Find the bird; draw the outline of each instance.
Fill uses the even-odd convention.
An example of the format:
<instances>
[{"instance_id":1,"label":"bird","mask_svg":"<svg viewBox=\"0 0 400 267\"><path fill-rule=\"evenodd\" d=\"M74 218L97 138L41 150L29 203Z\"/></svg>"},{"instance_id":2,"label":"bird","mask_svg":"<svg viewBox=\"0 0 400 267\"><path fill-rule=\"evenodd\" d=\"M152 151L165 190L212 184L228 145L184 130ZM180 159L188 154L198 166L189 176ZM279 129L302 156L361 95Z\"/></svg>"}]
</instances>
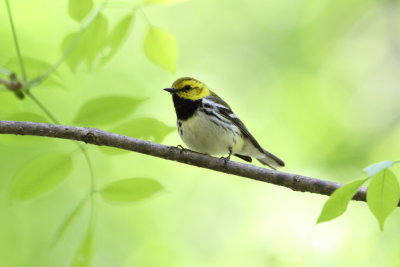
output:
<instances>
[{"instance_id":1,"label":"bird","mask_svg":"<svg viewBox=\"0 0 400 267\"><path fill-rule=\"evenodd\" d=\"M228 155L224 160L229 161L232 155L236 156L248 162L252 162L252 158L258 159L258 161L274 170L285 165L281 159L261 147L261 146L249 131L242 121L236 116L230 107L225 101L212 91L203 83L191 77L182 77L173 82L172 87L163 89L172 95L173 102L177 117L177 124L178 132L182 140L191 150L210 155Z\"/></svg>"}]
</instances>

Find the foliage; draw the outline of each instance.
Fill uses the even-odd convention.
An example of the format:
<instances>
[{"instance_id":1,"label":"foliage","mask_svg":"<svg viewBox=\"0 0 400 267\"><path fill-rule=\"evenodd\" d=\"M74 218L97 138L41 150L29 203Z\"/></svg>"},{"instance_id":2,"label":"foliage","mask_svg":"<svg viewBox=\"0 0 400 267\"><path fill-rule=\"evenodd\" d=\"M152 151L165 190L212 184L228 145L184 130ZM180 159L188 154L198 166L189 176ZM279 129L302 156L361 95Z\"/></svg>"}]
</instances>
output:
<instances>
[{"instance_id":1,"label":"foliage","mask_svg":"<svg viewBox=\"0 0 400 267\"><path fill-rule=\"evenodd\" d=\"M343 214L349 206L355 207L342 221L345 225L331 223L313 228L310 219L322 197L299 194L198 169L177 165L119 150L35 137L0 136L0 204L1 220L0 266L95 266L98 262L120 266L257 266L324 266L328 262L333 266L398 265L398 233L389 223L398 222L395 210L399 200L398 161L385 161L365 168L368 177L351 181L359 176L358 169L380 158L397 158L399 149L398 69L397 33L396 3L380 3L368 1L299 1L294 4L286 1L243 1L235 5L227 1L190 1L175 6L182 0L153 0L120 2L83 0L17 2L8 0L15 21L12 28L3 7L0 49L0 78L11 80L13 72L23 87L12 90L0 83L0 119L46 122L95 127L139 138L176 145L180 142L174 134L174 116L170 100L161 90L172 82L176 74L197 76L230 103L262 145L284 158L288 165L284 171L298 173L316 172L319 177L352 177L326 201L318 219L319 223L331 220ZM367 185L367 206L385 232L378 236L369 219L351 198L362 185ZM15 49L12 29L18 38L19 49Z\"/></svg>"},{"instance_id":2,"label":"foliage","mask_svg":"<svg viewBox=\"0 0 400 267\"><path fill-rule=\"evenodd\" d=\"M95 6L92 0L79 1L75 0L68 0L68 15L81 25L78 30L66 34L61 43L62 57L52 65L39 59L19 56L8 60L4 66L12 72L20 68L23 73L29 73L29 78L19 93L28 95L49 118L53 122L58 123L57 119L33 94L31 90L45 81L47 85L63 87L57 72L58 66L65 62L73 72L77 72L83 63L90 69L98 64L104 64L112 59L122 47L129 34L133 24L134 15L138 6L132 5L126 9L132 9L129 13L119 19L112 28L105 12L108 7L107 3ZM94 233L95 217L93 217L95 207L94 196L98 192L108 204L128 204L146 199L163 189L162 185L154 179L146 178L132 178L120 180L112 183L97 191L95 184L92 164L87 149L77 146L83 154L91 171L89 196L84 198L65 219L55 234L52 244L56 246L82 212L86 202L90 200L91 215L89 226L73 259L72 266L91 266L94 250ZM74 167L72 156L68 153L56 151L37 157L22 166L15 176L11 190L10 197L13 202L27 201L54 191L62 182L68 178ZM73 125L100 127L111 125L119 122L131 116L146 98L117 95L108 95L89 99L79 107L73 120ZM153 26L149 24L149 31L145 36L144 47L146 54L152 62L171 72L175 72L177 50L174 37L166 31ZM127 134L139 138L148 138L159 142L174 129L153 118L139 118L131 119L115 127L114 132ZM6 119L13 120L22 120L40 122L48 122L48 120L33 112L17 112L9 115ZM3 143L13 143L15 138L2 138ZM28 138L29 144L33 141Z\"/></svg>"},{"instance_id":3,"label":"foliage","mask_svg":"<svg viewBox=\"0 0 400 267\"><path fill-rule=\"evenodd\" d=\"M381 230L383 231L386 218L390 215L399 204L400 196L400 190L397 178L393 172L389 168L399 161L384 161L372 165L365 168L364 171L368 174L367 178L354 181L344 185L336 190L329 198L326 202L317 221L318 223L331 220L343 214L346 209L348 204L362 184L364 184L367 180L371 180L367 190L367 202L370 209L378 221Z\"/></svg>"}]
</instances>

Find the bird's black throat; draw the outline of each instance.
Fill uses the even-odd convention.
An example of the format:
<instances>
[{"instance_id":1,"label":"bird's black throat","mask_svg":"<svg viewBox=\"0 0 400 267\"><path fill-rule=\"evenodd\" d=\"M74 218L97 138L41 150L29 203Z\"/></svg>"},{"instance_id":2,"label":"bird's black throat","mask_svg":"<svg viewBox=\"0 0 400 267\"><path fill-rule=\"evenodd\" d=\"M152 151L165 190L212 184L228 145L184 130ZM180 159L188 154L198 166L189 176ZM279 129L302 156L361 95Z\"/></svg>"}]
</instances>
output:
<instances>
[{"instance_id":1,"label":"bird's black throat","mask_svg":"<svg viewBox=\"0 0 400 267\"><path fill-rule=\"evenodd\" d=\"M201 99L197 100L193 100L185 99L180 97L176 94L173 94L173 98L174 106L176 111L177 117L180 120L186 120L192 116L199 107L201 107L202 100Z\"/></svg>"}]
</instances>

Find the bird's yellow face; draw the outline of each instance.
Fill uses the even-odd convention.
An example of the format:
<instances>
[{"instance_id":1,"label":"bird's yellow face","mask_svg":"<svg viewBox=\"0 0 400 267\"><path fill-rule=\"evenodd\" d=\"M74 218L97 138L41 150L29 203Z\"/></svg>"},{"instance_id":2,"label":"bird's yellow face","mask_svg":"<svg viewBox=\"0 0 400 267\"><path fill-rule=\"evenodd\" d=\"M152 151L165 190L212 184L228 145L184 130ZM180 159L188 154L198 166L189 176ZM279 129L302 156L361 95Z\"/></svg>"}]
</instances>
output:
<instances>
[{"instance_id":1,"label":"bird's yellow face","mask_svg":"<svg viewBox=\"0 0 400 267\"><path fill-rule=\"evenodd\" d=\"M184 99L194 100L198 100L210 95L211 95L211 92L207 86L199 81L195 79L187 77L183 77L183 78L178 79L173 83L172 88L166 88L165 90L171 93L177 94L180 97Z\"/></svg>"}]
</instances>

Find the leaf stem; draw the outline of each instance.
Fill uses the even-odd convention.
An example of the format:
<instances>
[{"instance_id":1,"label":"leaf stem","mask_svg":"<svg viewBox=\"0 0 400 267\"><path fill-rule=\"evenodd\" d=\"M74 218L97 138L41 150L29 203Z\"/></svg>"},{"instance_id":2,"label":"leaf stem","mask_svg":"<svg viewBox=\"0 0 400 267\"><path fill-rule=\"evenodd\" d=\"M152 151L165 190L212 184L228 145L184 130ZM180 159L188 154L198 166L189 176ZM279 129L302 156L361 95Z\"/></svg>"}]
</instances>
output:
<instances>
[{"instance_id":1,"label":"leaf stem","mask_svg":"<svg viewBox=\"0 0 400 267\"><path fill-rule=\"evenodd\" d=\"M143 17L144 17L144 21L146 22L148 26L151 26L152 25L150 21L144 11L140 8L137 9L141 12Z\"/></svg>"},{"instance_id":2,"label":"leaf stem","mask_svg":"<svg viewBox=\"0 0 400 267\"><path fill-rule=\"evenodd\" d=\"M50 119L53 123L59 124L58 120L54 117L46 107L29 91L26 91L26 95L42 110Z\"/></svg>"},{"instance_id":3,"label":"leaf stem","mask_svg":"<svg viewBox=\"0 0 400 267\"><path fill-rule=\"evenodd\" d=\"M7 11L11 28L13 37L14 43L18 58L22 76L23 81L26 82L27 80L27 76L25 67L21 52L19 44L15 27L11 11L11 6L10 8L9 0L5 0L6 5L7 7Z\"/></svg>"}]
</instances>

